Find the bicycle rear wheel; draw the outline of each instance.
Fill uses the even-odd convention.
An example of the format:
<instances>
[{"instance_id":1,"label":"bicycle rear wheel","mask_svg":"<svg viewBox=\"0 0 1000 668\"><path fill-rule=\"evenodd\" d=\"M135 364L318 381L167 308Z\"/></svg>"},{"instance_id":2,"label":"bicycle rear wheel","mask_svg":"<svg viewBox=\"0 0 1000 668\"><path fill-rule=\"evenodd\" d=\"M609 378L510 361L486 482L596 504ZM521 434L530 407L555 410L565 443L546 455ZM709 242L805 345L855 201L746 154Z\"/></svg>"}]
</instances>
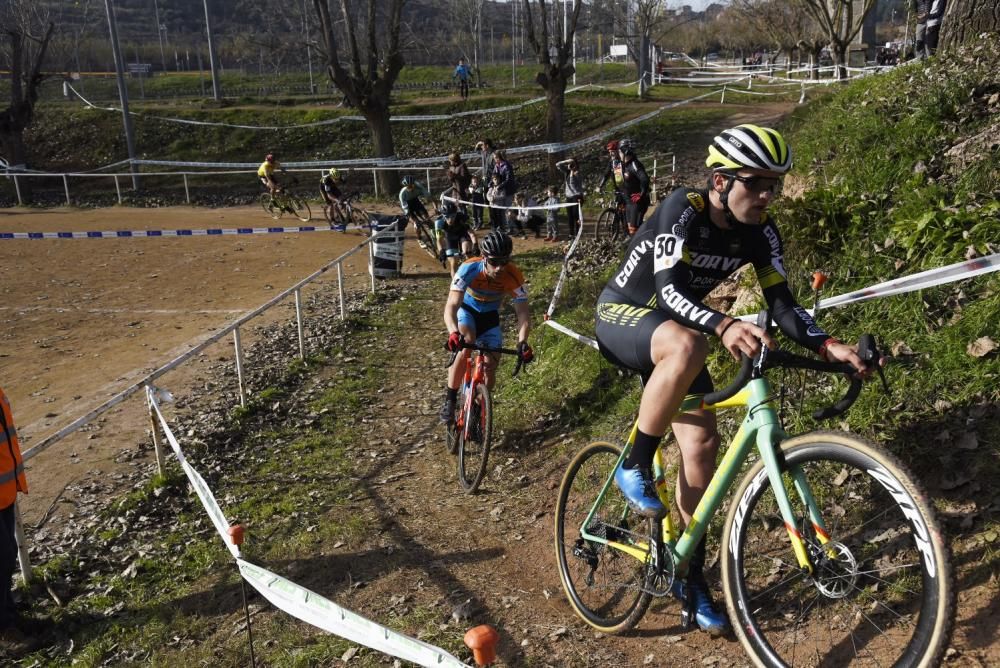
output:
<instances>
[{"instance_id":1,"label":"bicycle rear wheel","mask_svg":"<svg viewBox=\"0 0 1000 668\"><path fill-rule=\"evenodd\" d=\"M758 666L806 665L923 667L939 664L950 639L955 605L949 554L927 496L897 459L874 445L836 432L815 432L781 443L785 488L816 571L813 576L802 573L790 548L788 535L768 479L760 462L750 469L737 490L724 527L722 576L729 612L742 645ZM811 520L797 488L806 480L832 542L820 543L822 532Z\"/></svg>"},{"instance_id":2,"label":"bicycle rear wheel","mask_svg":"<svg viewBox=\"0 0 1000 668\"><path fill-rule=\"evenodd\" d=\"M555 544L561 581L570 603L578 615L592 626L605 633L621 633L632 629L644 615L653 597L647 586L648 572L646 562L602 542L587 540L582 536L582 529L601 491L611 478L622 449L608 442L593 442L579 452L570 464L562 480L556 507ZM587 533L626 545L647 544L655 521L637 515L630 510L623 495L612 482L587 527Z\"/></svg>"},{"instance_id":3,"label":"bicycle rear wheel","mask_svg":"<svg viewBox=\"0 0 1000 668\"><path fill-rule=\"evenodd\" d=\"M270 193L265 192L259 196L259 201L264 211L274 219L280 219L283 213L280 205Z\"/></svg>"},{"instance_id":4,"label":"bicycle rear wheel","mask_svg":"<svg viewBox=\"0 0 1000 668\"><path fill-rule=\"evenodd\" d=\"M475 386L475 393L472 399L470 413L465 415L465 421L469 429L457 432L458 450L457 465L459 482L465 492L471 494L476 492L486 472L492 436L492 405L490 393L485 384L480 383ZM463 435L468 431L468 439Z\"/></svg>"},{"instance_id":5,"label":"bicycle rear wheel","mask_svg":"<svg viewBox=\"0 0 1000 668\"><path fill-rule=\"evenodd\" d=\"M292 195L287 196L287 205L293 210L292 214L302 222L309 222L311 219L311 210L308 204L298 196Z\"/></svg>"}]
</instances>

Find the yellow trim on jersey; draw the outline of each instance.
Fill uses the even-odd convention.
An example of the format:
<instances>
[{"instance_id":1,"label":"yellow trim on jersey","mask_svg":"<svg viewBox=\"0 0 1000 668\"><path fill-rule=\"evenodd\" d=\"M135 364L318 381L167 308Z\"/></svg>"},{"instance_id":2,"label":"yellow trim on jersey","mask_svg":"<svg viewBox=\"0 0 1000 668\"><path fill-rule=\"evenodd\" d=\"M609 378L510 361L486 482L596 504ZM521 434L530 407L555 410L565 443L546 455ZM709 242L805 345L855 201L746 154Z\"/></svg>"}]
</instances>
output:
<instances>
[{"instance_id":1,"label":"yellow trim on jersey","mask_svg":"<svg viewBox=\"0 0 1000 668\"><path fill-rule=\"evenodd\" d=\"M763 268L755 268L755 272L759 283L762 289L765 289L781 283L785 282L785 277L772 266L768 266Z\"/></svg>"}]
</instances>

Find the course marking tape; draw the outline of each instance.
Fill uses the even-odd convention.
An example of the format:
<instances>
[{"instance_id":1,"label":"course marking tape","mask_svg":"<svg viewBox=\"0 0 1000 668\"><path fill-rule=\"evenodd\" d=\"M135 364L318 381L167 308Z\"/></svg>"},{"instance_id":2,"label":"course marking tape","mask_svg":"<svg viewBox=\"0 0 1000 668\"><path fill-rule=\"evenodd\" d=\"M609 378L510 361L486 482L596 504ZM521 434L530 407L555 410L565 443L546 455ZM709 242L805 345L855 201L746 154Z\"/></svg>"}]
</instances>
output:
<instances>
[{"instance_id":1,"label":"course marking tape","mask_svg":"<svg viewBox=\"0 0 1000 668\"><path fill-rule=\"evenodd\" d=\"M54 232L0 232L0 239L72 239L95 238L149 238L172 237L217 236L312 232L340 231L328 226L290 226L288 227L239 228L185 229L163 230L126 230L104 231Z\"/></svg>"},{"instance_id":2,"label":"course marking tape","mask_svg":"<svg viewBox=\"0 0 1000 668\"><path fill-rule=\"evenodd\" d=\"M148 403L155 412L167 439L191 484L224 543L234 557L239 558L240 554L239 548L229 540L228 530L230 525L223 512L217 502L212 491L199 473L187 462L179 443L170 428L160 409L157 399L158 390L147 385L146 389Z\"/></svg>"},{"instance_id":3,"label":"course marking tape","mask_svg":"<svg viewBox=\"0 0 1000 668\"><path fill-rule=\"evenodd\" d=\"M263 596L278 608L295 617L323 630L390 655L424 666L441 666L449 668L468 668L459 659L442 649L397 632L338 605L324 597L253 563L237 557L237 563L242 576Z\"/></svg>"},{"instance_id":4,"label":"course marking tape","mask_svg":"<svg viewBox=\"0 0 1000 668\"><path fill-rule=\"evenodd\" d=\"M444 666L450 668L467 668L466 664L444 650L396 632L334 603L330 600L268 570L242 559L238 547L229 540L229 523L204 479L187 461L179 444L160 409L157 394L169 395L147 385L147 400L154 411L168 441L190 482L225 544L236 560L242 576L269 601L281 610L316 627L387 654L425 666Z\"/></svg>"}]
</instances>

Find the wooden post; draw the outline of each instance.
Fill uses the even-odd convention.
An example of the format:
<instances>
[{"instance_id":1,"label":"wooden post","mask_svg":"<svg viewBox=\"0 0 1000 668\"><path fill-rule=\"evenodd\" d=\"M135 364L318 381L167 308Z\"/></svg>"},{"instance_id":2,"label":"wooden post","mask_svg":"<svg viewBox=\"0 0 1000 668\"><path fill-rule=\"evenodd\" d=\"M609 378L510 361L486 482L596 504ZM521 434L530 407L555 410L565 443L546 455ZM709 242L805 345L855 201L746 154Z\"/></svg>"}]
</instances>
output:
<instances>
[{"instance_id":1,"label":"wooden post","mask_svg":"<svg viewBox=\"0 0 1000 668\"><path fill-rule=\"evenodd\" d=\"M119 179L117 173L114 178L116 188L118 203L122 205L122 197Z\"/></svg>"},{"instance_id":2,"label":"wooden post","mask_svg":"<svg viewBox=\"0 0 1000 668\"><path fill-rule=\"evenodd\" d=\"M337 262L337 267L338 289L341 319L346 320L344 291L342 262Z\"/></svg>"},{"instance_id":3,"label":"wooden post","mask_svg":"<svg viewBox=\"0 0 1000 668\"><path fill-rule=\"evenodd\" d=\"M24 532L23 523L17 502L15 501L14 508L15 530L15 536L18 548L18 559L23 581L26 585L31 583L33 573L28 552L27 540Z\"/></svg>"},{"instance_id":4,"label":"wooden post","mask_svg":"<svg viewBox=\"0 0 1000 668\"><path fill-rule=\"evenodd\" d=\"M16 194L19 206L23 205L22 195L20 190L18 177L15 173L12 177L14 182Z\"/></svg>"},{"instance_id":5,"label":"wooden post","mask_svg":"<svg viewBox=\"0 0 1000 668\"><path fill-rule=\"evenodd\" d=\"M183 176L184 187L185 191L186 203L190 204L190 197L188 180L186 172Z\"/></svg>"},{"instance_id":6,"label":"wooden post","mask_svg":"<svg viewBox=\"0 0 1000 668\"><path fill-rule=\"evenodd\" d=\"M301 304L301 290L297 288L294 292L298 338L299 346L299 355L300 359L304 360L304 343L303 322Z\"/></svg>"},{"instance_id":7,"label":"wooden post","mask_svg":"<svg viewBox=\"0 0 1000 668\"><path fill-rule=\"evenodd\" d=\"M68 176L64 173L62 176L64 184L64 189L66 198L66 202L67 206L71 206L71 202L68 181Z\"/></svg>"},{"instance_id":8,"label":"wooden post","mask_svg":"<svg viewBox=\"0 0 1000 668\"><path fill-rule=\"evenodd\" d=\"M162 444L159 433L159 426L153 406L152 399L153 388L147 384L147 404L149 413L153 443L158 472L160 476L164 476L164 457Z\"/></svg>"},{"instance_id":9,"label":"wooden post","mask_svg":"<svg viewBox=\"0 0 1000 668\"><path fill-rule=\"evenodd\" d=\"M239 392L241 407L246 408L246 393L242 362L242 349L240 331L238 327L233 330L234 336L234 341Z\"/></svg>"}]
</instances>

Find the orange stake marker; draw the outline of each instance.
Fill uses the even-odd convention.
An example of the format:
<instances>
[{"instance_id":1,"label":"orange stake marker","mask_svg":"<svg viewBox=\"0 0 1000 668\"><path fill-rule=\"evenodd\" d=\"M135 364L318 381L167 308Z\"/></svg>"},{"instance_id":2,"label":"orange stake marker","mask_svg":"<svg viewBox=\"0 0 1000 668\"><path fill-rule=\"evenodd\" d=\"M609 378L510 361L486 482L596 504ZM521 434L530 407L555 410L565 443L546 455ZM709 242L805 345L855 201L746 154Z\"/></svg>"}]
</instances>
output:
<instances>
[{"instance_id":1,"label":"orange stake marker","mask_svg":"<svg viewBox=\"0 0 1000 668\"><path fill-rule=\"evenodd\" d=\"M496 661L496 644L499 638L499 634L489 625L481 625L471 629L465 634L464 639L465 644L473 651L475 661L478 666L486 666L491 664Z\"/></svg>"},{"instance_id":2,"label":"orange stake marker","mask_svg":"<svg viewBox=\"0 0 1000 668\"><path fill-rule=\"evenodd\" d=\"M229 527L228 532L232 544L238 546L243 543L244 535L244 529L242 525L237 524Z\"/></svg>"},{"instance_id":3,"label":"orange stake marker","mask_svg":"<svg viewBox=\"0 0 1000 668\"><path fill-rule=\"evenodd\" d=\"M812 289L817 290L821 289L829 277L823 271L815 271L812 275Z\"/></svg>"}]
</instances>

